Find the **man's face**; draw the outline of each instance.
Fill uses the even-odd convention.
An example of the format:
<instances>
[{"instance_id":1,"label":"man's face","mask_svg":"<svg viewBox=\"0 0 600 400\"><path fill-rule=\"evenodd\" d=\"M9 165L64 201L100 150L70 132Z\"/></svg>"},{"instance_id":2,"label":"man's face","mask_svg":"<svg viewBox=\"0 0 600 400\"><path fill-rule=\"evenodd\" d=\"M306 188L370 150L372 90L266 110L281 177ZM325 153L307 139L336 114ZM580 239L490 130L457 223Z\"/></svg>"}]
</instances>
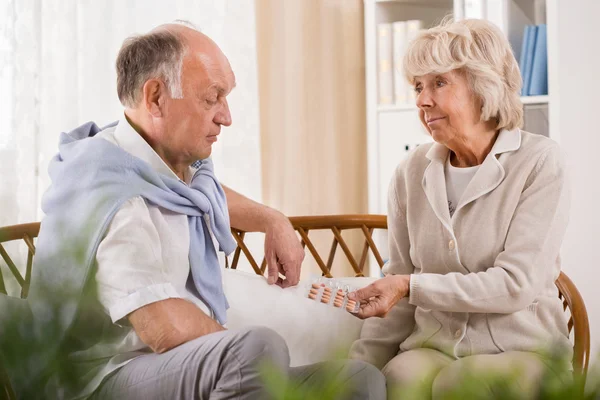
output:
<instances>
[{"instance_id":1,"label":"man's face","mask_svg":"<svg viewBox=\"0 0 600 400\"><path fill-rule=\"evenodd\" d=\"M216 142L222 126L230 126L232 121L228 104L226 97L235 86L235 77L227 59L215 45L213 51L194 52L191 48L183 61L181 84L183 91L183 99L173 99L165 95L164 113L162 130L164 147L176 158L191 163L199 159L204 159L210 156L212 149L212 145Z\"/></svg>"}]
</instances>

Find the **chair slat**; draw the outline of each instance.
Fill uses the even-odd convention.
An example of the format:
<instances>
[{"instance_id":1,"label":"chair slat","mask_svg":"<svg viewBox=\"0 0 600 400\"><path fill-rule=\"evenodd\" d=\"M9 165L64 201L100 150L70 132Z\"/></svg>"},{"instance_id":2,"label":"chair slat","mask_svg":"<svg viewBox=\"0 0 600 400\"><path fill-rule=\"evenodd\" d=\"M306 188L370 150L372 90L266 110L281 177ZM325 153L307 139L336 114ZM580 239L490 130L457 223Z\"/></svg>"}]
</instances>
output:
<instances>
[{"instance_id":1,"label":"chair slat","mask_svg":"<svg viewBox=\"0 0 600 400\"><path fill-rule=\"evenodd\" d=\"M338 243L337 239L334 236L331 247L327 263L327 268L330 272L331 271L335 255L337 249Z\"/></svg>"},{"instance_id":2,"label":"chair slat","mask_svg":"<svg viewBox=\"0 0 600 400\"><path fill-rule=\"evenodd\" d=\"M263 257L263 258L260 269L261 272L264 276L265 270L266 272L267 264L266 257Z\"/></svg>"},{"instance_id":3,"label":"chair slat","mask_svg":"<svg viewBox=\"0 0 600 400\"><path fill-rule=\"evenodd\" d=\"M364 276L358 265L350 250L342 236L340 230L334 225L331 229L350 263L355 272L356 276Z\"/></svg>"},{"instance_id":4,"label":"chair slat","mask_svg":"<svg viewBox=\"0 0 600 400\"><path fill-rule=\"evenodd\" d=\"M301 238L301 245L304 250L306 248L306 244L304 240L304 239ZM307 236L309 232L309 229L306 229L304 230L306 234Z\"/></svg>"},{"instance_id":5,"label":"chair slat","mask_svg":"<svg viewBox=\"0 0 600 400\"><path fill-rule=\"evenodd\" d=\"M302 238L304 242L313 256L319 267L322 271L323 275L329 278L333 277L332 276L327 268L327 267L319 255L304 229L298 226L298 231Z\"/></svg>"},{"instance_id":6,"label":"chair slat","mask_svg":"<svg viewBox=\"0 0 600 400\"><path fill-rule=\"evenodd\" d=\"M7 292L5 286L4 280L3 277L1 269L0 272L0 294L5 294L6 296Z\"/></svg>"},{"instance_id":7,"label":"chair slat","mask_svg":"<svg viewBox=\"0 0 600 400\"><path fill-rule=\"evenodd\" d=\"M360 263L359 268L360 266L361 271L364 271L365 264L368 256L368 251L370 247L368 242L365 238L365 241L361 255ZM373 228L369 228L368 230L369 234L372 234L373 230Z\"/></svg>"},{"instance_id":8,"label":"chair slat","mask_svg":"<svg viewBox=\"0 0 600 400\"><path fill-rule=\"evenodd\" d=\"M241 247L239 245L235 250L234 254L231 268L233 269L237 269L237 266L239 259L241 251ZM232 236L233 234L235 240L237 235L240 235L240 237L243 241L245 234L244 232L239 233L237 232L233 232L232 230ZM237 243L237 238L236 241Z\"/></svg>"},{"instance_id":9,"label":"chair slat","mask_svg":"<svg viewBox=\"0 0 600 400\"><path fill-rule=\"evenodd\" d=\"M28 247L31 254L34 255L35 255L35 253L36 249L32 239L28 234L23 235L23 239Z\"/></svg>"},{"instance_id":10,"label":"chair slat","mask_svg":"<svg viewBox=\"0 0 600 400\"><path fill-rule=\"evenodd\" d=\"M4 399L9 400L18 399L14 391L10 382L10 378L4 368L0 364L0 399Z\"/></svg>"},{"instance_id":11,"label":"chair slat","mask_svg":"<svg viewBox=\"0 0 600 400\"><path fill-rule=\"evenodd\" d=\"M568 325L568 333L570 334L572 330L573 326L573 319L571 318L569 318Z\"/></svg>"},{"instance_id":12,"label":"chair slat","mask_svg":"<svg viewBox=\"0 0 600 400\"><path fill-rule=\"evenodd\" d=\"M16 266L10 258L8 254L5 250L3 246L0 243L0 254L6 263L11 272L21 287L23 287L24 283L25 283L24 279L21 275Z\"/></svg>"},{"instance_id":13,"label":"chair slat","mask_svg":"<svg viewBox=\"0 0 600 400\"><path fill-rule=\"evenodd\" d=\"M30 251L28 253L28 257L27 261L26 270L25 282L22 288L21 293L21 298L26 299L28 295L31 280L31 276L33 259L34 254Z\"/></svg>"},{"instance_id":14,"label":"chair slat","mask_svg":"<svg viewBox=\"0 0 600 400\"><path fill-rule=\"evenodd\" d=\"M372 229L370 233L369 231L365 225L362 225L361 228L365 237L365 238L371 249L373 253L380 268L382 268L384 264L383 260L377 248L371 237Z\"/></svg>"},{"instance_id":15,"label":"chair slat","mask_svg":"<svg viewBox=\"0 0 600 400\"><path fill-rule=\"evenodd\" d=\"M255 273L259 275L262 275L259 267L243 241L243 234L234 234L233 236L237 243L239 248L241 248L242 251L252 267Z\"/></svg>"}]
</instances>

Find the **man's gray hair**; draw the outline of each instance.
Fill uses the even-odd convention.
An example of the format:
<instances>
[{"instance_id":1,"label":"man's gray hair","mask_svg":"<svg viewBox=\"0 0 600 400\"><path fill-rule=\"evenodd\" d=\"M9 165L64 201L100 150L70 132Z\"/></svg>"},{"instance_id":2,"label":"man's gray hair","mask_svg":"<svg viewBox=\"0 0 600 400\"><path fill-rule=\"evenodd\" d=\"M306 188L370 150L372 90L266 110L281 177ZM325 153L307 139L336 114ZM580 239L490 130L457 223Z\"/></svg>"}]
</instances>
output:
<instances>
[{"instance_id":1,"label":"man's gray hair","mask_svg":"<svg viewBox=\"0 0 600 400\"><path fill-rule=\"evenodd\" d=\"M171 97L176 99L183 98L181 79L183 60L187 51L187 45L179 35L167 29L160 29L141 35L137 35L127 38L124 42L118 54L116 63L117 79L117 90L119 99L125 107L134 108L139 104L144 83L150 79L161 79L165 84ZM190 22L177 20L176 23L196 29Z\"/></svg>"}]
</instances>

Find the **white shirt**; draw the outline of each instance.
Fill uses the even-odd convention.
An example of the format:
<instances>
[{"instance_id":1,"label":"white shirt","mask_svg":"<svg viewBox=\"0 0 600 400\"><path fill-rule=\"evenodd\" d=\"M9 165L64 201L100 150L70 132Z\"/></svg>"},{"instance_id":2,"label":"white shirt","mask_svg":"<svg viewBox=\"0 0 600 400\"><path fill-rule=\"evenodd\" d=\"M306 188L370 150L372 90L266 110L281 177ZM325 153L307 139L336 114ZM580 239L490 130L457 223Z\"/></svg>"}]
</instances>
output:
<instances>
[{"instance_id":1,"label":"white shirt","mask_svg":"<svg viewBox=\"0 0 600 400\"><path fill-rule=\"evenodd\" d=\"M152 351L143 343L127 320L127 315L145 305L170 298L180 298L192 302L206 314L213 317L211 310L198 296L194 295L195 287L190 277L189 251L190 241L187 215L178 214L147 202L139 196L125 202L115 214L104 238L99 245L96 256L97 266L96 275L98 298L105 313L109 315L113 323L123 326L123 337L116 343L100 343L85 351L73 355L80 360L92 360L110 356L110 361L94 376L81 394L84 398L98 387L105 376L138 356ZM124 116L116 126L100 132L97 136L110 142L148 163L157 172L179 179L151 147L131 126ZM196 169L190 167L185 176L185 184L189 184Z\"/></svg>"},{"instance_id":2,"label":"white shirt","mask_svg":"<svg viewBox=\"0 0 600 400\"><path fill-rule=\"evenodd\" d=\"M452 217L461 198L471 180L479 168L479 166L468 167L462 168L453 166L450 161L450 152L446 161L444 170L448 202L448 206L451 218Z\"/></svg>"}]
</instances>

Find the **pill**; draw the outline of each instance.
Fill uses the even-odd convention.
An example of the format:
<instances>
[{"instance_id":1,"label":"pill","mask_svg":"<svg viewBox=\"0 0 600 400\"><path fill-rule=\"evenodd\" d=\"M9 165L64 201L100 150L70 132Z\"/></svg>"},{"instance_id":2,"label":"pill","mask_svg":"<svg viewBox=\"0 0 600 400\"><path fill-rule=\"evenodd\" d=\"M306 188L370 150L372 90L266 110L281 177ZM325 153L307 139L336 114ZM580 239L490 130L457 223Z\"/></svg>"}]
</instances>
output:
<instances>
[{"instance_id":1,"label":"pill","mask_svg":"<svg viewBox=\"0 0 600 400\"><path fill-rule=\"evenodd\" d=\"M312 289L311 288L310 293L317 294L318 294L318 289Z\"/></svg>"},{"instance_id":2,"label":"pill","mask_svg":"<svg viewBox=\"0 0 600 400\"><path fill-rule=\"evenodd\" d=\"M323 303L327 303L329 302L329 298L322 298L321 301Z\"/></svg>"},{"instance_id":3,"label":"pill","mask_svg":"<svg viewBox=\"0 0 600 400\"><path fill-rule=\"evenodd\" d=\"M331 288L325 287L324 290L325 293L330 293L332 292Z\"/></svg>"},{"instance_id":4,"label":"pill","mask_svg":"<svg viewBox=\"0 0 600 400\"><path fill-rule=\"evenodd\" d=\"M356 313L358 311L355 311L355 307L352 307L348 305L347 304L346 309L347 311L352 313Z\"/></svg>"},{"instance_id":5,"label":"pill","mask_svg":"<svg viewBox=\"0 0 600 400\"><path fill-rule=\"evenodd\" d=\"M332 298L329 296L323 295L322 298L324 300L328 301Z\"/></svg>"},{"instance_id":6,"label":"pill","mask_svg":"<svg viewBox=\"0 0 600 400\"><path fill-rule=\"evenodd\" d=\"M357 303L353 300L348 300L348 305L350 305L355 306L356 304Z\"/></svg>"},{"instance_id":7,"label":"pill","mask_svg":"<svg viewBox=\"0 0 600 400\"><path fill-rule=\"evenodd\" d=\"M313 299L313 300L316 299L317 296L315 294L309 293L308 296L308 298Z\"/></svg>"},{"instance_id":8,"label":"pill","mask_svg":"<svg viewBox=\"0 0 600 400\"><path fill-rule=\"evenodd\" d=\"M316 283L313 283L312 286L312 288L319 289L320 287L320 285Z\"/></svg>"},{"instance_id":9,"label":"pill","mask_svg":"<svg viewBox=\"0 0 600 400\"><path fill-rule=\"evenodd\" d=\"M336 307L342 307L343 303L344 302L336 301L334 303L335 308Z\"/></svg>"}]
</instances>

